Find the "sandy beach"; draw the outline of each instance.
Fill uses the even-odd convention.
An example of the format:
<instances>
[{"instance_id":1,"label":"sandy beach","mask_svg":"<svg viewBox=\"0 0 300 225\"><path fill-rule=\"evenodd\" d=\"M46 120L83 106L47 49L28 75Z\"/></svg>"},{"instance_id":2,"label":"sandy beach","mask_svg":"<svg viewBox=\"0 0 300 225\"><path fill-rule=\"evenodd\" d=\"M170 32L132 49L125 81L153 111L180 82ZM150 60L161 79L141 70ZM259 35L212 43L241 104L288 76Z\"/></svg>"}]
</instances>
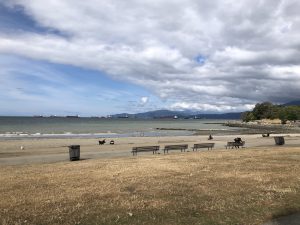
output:
<instances>
[{"instance_id":1,"label":"sandy beach","mask_svg":"<svg viewBox=\"0 0 300 225\"><path fill-rule=\"evenodd\" d=\"M107 142L105 145L98 145L98 139L94 138L70 138L56 139L28 138L17 140L0 140L0 166L8 165L36 164L61 162L70 160L69 159L68 145L80 145L81 151L81 160L118 158L127 157L132 157L131 151L132 147L138 146L159 145L162 149L164 145L173 144L189 144L189 151L191 151L190 147L195 143L214 142L215 146L214 150L225 150L226 141L232 141L237 136L246 141L246 148L253 147L266 147L279 148L275 144L273 136L285 136L285 147L291 147L300 146L300 134L275 134L268 137L263 137L257 134L249 135L238 135L230 135L214 136L214 140L207 141L207 135L203 136L188 136L154 137L136 137L114 138L115 144L110 146ZM146 153L138 154L138 158L142 156L152 154L148 152ZM176 155L176 151L170 153ZM23 146L24 150L21 150L21 146ZM106 140L109 142L110 138Z\"/></svg>"}]
</instances>

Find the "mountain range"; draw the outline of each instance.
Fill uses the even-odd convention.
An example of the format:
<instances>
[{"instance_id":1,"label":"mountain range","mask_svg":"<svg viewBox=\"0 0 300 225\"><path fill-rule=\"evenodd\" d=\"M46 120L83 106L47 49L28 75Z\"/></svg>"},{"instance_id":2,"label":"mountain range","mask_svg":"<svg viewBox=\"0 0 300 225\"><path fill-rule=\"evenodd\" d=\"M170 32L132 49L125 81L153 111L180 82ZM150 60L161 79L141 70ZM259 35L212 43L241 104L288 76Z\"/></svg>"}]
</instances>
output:
<instances>
[{"instance_id":1,"label":"mountain range","mask_svg":"<svg viewBox=\"0 0 300 225\"><path fill-rule=\"evenodd\" d=\"M241 119L241 116L243 112L223 113L206 114L189 110L182 111L160 110L155 110L157 111L152 111L134 114L123 113L114 115L111 117L116 118L127 118L148 119L166 119L170 118L187 119ZM289 106L300 105L300 100L296 101L292 101L285 104L282 105L284 106Z\"/></svg>"},{"instance_id":2,"label":"mountain range","mask_svg":"<svg viewBox=\"0 0 300 225\"><path fill-rule=\"evenodd\" d=\"M283 104L285 106L300 106L300 100L296 100L298 101L293 101Z\"/></svg>"},{"instance_id":3,"label":"mountain range","mask_svg":"<svg viewBox=\"0 0 300 225\"><path fill-rule=\"evenodd\" d=\"M212 114L200 114L202 113L187 110L185 111L181 111L161 110L157 110L155 111L151 111L142 113L132 114L125 113L113 115L112 117L115 118L128 118L149 119L166 119L170 118L187 119L240 119L241 117L241 112L235 113Z\"/></svg>"}]
</instances>

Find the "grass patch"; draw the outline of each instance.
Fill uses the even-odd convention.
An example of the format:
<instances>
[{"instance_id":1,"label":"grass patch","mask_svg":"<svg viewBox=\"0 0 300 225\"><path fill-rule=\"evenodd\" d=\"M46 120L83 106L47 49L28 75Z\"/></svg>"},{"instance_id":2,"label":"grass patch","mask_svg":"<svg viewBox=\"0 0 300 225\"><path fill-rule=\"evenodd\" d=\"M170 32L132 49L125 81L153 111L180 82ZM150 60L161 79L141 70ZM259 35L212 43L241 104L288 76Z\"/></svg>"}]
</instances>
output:
<instances>
[{"instance_id":1,"label":"grass patch","mask_svg":"<svg viewBox=\"0 0 300 225\"><path fill-rule=\"evenodd\" d=\"M243 150L211 151L180 153L159 156L145 155L133 158L102 160L87 160L76 162L70 162L38 165L12 166L0 166L0 191L1 195L0 204L0 223L5 224L172 224L260 224L269 219L279 215L286 215L292 212L300 211L300 148L258 148Z\"/></svg>"}]
</instances>

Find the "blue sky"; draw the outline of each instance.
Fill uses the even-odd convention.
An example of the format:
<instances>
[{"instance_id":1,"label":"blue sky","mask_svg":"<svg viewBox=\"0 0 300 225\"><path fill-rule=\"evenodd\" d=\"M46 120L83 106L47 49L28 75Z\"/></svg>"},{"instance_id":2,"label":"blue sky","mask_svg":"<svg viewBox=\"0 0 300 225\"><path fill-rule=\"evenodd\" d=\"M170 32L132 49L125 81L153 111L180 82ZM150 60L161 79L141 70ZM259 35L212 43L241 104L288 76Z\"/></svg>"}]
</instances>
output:
<instances>
[{"instance_id":1,"label":"blue sky","mask_svg":"<svg viewBox=\"0 0 300 225\"><path fill-rule=\"evenodd\" d=\"M48 63L44 61L32 60L27 58L9 55L0 55L0 66L6 70L0 72L2 79L1 86L0 101L2 106L1 110L3 115L72 115L77 114L85 116L98 116L109 115L113 113L126 112L141 112L154 109L158 107L163 107L162 102L149 91L136 85L123 81L113 80L101 72L68 65Z\"/></svg>"},{"instance_id":2,"label":"blue sky","mask_svg":"<svg viewBox=\"0 0 300 225\"><path fill-rule=\"evenodd\" d=\"M247 0L242 2L214 0L208 1L188 0L184 1L164 0L123 1L89 0L84 1L60 0L39 1L25 0L5 0L0 3L0 115L61 115L78 114L84 116L101 116L123 112L134 113L160 109L181 110L192 110L207 113L235 112L249 110L258 102L267 101L282 103L298 99L300 95L300 19L299 15L300 3L295 0Z\"/></svg>"},{"instance_id":3,"label":"blue sky","mask_svg":"<svg viewBox=\"0 0 300 225\"><path fill-rule=\"evenodd\" d=\"M124 81L112 79L103 72L86 68L63 64L52 63L44 60L31 59L27 57L20 56L13 54L0 54L0 64L4 71L0 71L0 76L2 77L0 97L1 108L0 115L67 115L102 116L125 112L141 112L163 108L162 101L145 88ZM46 34L53 33L59 35L64 35L57 31L39 26L28 16L24 14L22 7L8 8L0 4L0 28L2 33L16 33L29 32Z\"/></svg>"}]
</instances>

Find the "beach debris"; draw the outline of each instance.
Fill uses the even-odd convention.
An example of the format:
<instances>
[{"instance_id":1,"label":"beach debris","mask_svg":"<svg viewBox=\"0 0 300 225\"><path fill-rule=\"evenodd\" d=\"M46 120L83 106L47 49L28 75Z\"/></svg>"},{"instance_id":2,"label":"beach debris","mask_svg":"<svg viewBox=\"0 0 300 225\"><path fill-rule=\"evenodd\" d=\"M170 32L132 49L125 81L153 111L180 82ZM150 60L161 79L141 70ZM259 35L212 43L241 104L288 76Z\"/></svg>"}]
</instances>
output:
<instances>
[{"instance_id":1,"label":"beach debris","mask_svg":"<svg viewBox=\"0 0 300 225\"><path fill-rule=\"evenodd\" d=\"M106 139L101 140L103 141L99 140L99 145L102 145L106 143Z\"/></svg>"},{"instance_id":2,"label":"beach debris","mask_svg":"<svg viewBox=\"0 0 300 225\"><path fill-rule=\"evenodd\" d=\"M114 140L111 140L110 143L110 145L114 145Z\"/></svg>"},{"instance_id":3,"label":"beach debris","mask_svg":"<svg viewBox=\"0 0 300 225\"><path fill-rule=\"evenodd\" d=\"M21 151L22 150L25 150L25 147L24 146L20 146Z\"/></svg>"}]
</instances>

